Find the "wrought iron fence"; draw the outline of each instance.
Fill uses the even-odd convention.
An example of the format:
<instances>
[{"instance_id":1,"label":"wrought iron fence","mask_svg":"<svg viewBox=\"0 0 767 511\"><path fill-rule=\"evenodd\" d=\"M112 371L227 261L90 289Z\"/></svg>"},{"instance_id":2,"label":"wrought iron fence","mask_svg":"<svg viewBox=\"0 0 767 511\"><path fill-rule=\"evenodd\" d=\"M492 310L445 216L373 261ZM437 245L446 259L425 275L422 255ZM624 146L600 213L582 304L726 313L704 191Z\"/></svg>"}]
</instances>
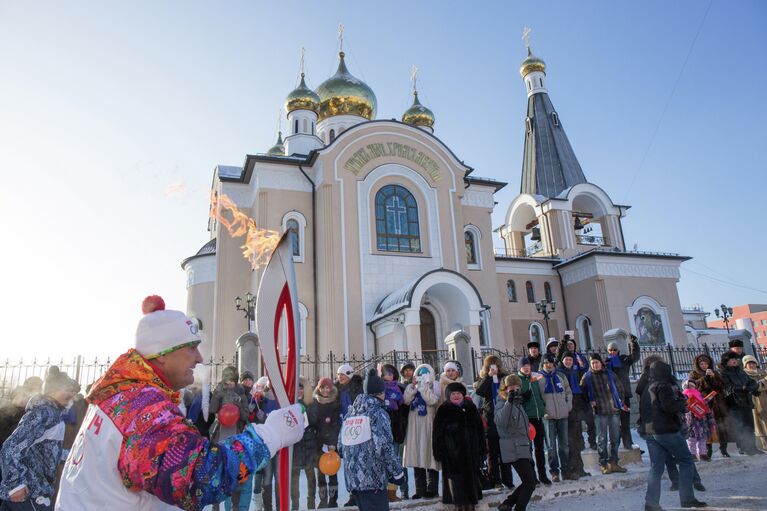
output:
<instances>
[{"instance_id":1,"label":"wrought iron fence","mask_svg":"<svg viewBox=\"0 0 767 511\"><path fill-rule=\"evenodd\" d=\"M364 375L369 368L389 363L399 369L408 361L416 366L423 363L430 364L438 374L444 365L451 357L448 350L431 350L418 353L403 351L392 351L373 357L339 355L331 351L323 356L300 356L300 373L314 385L322 377L334 378L338 367L343 364L350 364L357 374ZM5 396L33 375L44 379L49 367L55 365L79 382L83 390L102 375L113 362L108 358L88 361L81 355L72 359L48 360L43 361L37 359L0 362L0 398ZM725 344L703 344L699 347L642 346L640 350L640 360L631 367L631 379L639 379L645 358L652 355L658 356L672 367L673 372L682 379L693 369L695 356L706 353L716 362L729 347ZM492 354L498 356L506 370L516 370L519 358L528 354L525 348L502 350L490 348L473 349L473 373L478 376L485 356ZM225 367L238 365L236 356L229 359L222 358L210 359L204 364L211 382L218 382ZM760 366L764 368L767 363L767 347L752 345L752 350ZM593 350L606 357L605 349Z\"/></svg>"}]
</instances>

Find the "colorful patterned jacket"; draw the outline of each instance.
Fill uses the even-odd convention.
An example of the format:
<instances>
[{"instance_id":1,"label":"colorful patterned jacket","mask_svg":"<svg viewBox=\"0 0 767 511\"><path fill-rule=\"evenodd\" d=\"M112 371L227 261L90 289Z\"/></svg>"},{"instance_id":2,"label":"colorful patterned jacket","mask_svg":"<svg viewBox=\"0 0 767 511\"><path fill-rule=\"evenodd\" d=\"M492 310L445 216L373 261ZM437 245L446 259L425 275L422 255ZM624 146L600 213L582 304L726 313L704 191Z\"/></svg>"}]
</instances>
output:
<instances>
[{"instance_id":1,"label":"colorful patterned jacket","mask_svg":"<svg viewBox=\"0 0 767 511\"><path fill-rule=\"evenodd\" d=\"M55 509L72 510L107 509L112 511L172 509L198 510L209 504L224 500L239 483L264 466L270 457L269 449L252 427L220 443L213 443L201 436L192 423L178 409L179 396L137 351L130 350L115 361L102 378L95 383L87 399L90 405L85 419L65 465Z\"/></svg>"}]
</instances>

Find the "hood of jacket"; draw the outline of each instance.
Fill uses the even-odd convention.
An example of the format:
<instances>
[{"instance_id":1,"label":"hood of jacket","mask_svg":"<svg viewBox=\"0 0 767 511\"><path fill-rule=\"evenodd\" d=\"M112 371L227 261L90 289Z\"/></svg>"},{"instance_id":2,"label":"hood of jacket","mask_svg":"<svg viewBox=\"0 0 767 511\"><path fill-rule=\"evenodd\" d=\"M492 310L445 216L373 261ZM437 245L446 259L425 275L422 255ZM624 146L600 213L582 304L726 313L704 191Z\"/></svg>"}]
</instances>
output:
<instances>
[{"instance_id":1,"label":"hood of jacket","mask_svg":"<svg viewBox=\"0 0 767 511\"><path fill-rule=\"evenodd\" d=\"M706 371L701 368L700 363L701 360L707 360L709 365L708 368L713 370L715 369L714 364L712 359L709 355L703 354L699 354L701 355L696 356L694 360L694 368L698 371L702 373Z\"/></svg>"},{"instance_id":2,"label":"hood of jacket","mask_svg":"<svg viewBox=\"0 0 767 511\"><path fill-rule=\"evenodd\" d=\"M319 388L315 388L313 395L314 400L321 404L326 404L334 402L338 399L338 391L337 387L333 386L328 396L329 397L324 397L319 393Z\"/></svg>"},{"instance_id":3,"label":"hood of jacket","mask_svg":"<svg viewBox=\"0 0 767 511\"><path fill-rule=\"evenodd\" d=\"M649 376L651 382L660 382L675 383L676 381L673 375L670 365L662 361L656 361L651 364L649 368Z\"/></svg>"},{"instance_id":4,"label":"hood of jacket","mask_svg":"<svg viewBox=\"0 0 767 511\"><path fill-rule=\"evenodd\" d=\"M158 374L140 354L135 349L131 349L116 359L103 376L94 383L86 399L90 403L96 405L118 393L145 386L152 386L156 388L169 398L175 404L180 404L180 394L172 389L162 376Z\"/></svg>"},{"instance_id":5,"label":"hood of jacket","mask_svg":"<svg viewBox=\"0 0 767 511\"><path fill-rule=\"evenodd\" d=\"M390 364L384 364L381 368L381 378L383 378L384 374L386 371L390 371L393 373L394 377L393 381L399 382L400 378L400 373L394 365Z\"/></svg>"},{"instance_id":6,"label":"hood of jacket","mask_svg":"<svg viewBox=\"0 0 767 511\"><path fill-rule=\"evenodd\" d=\"M503 371L505 374L504 368L501 362L500 358L494 355L489 355L485 357L485 358L479 375L480 379L485 377L488 374L490 366L494 364L498 367L499 374Z\"/></svg>"},{"instance_id":7,"label":"hood of jacket","mask_svg":"<svg viewBox=\"0 0 767 511\"><path fill-rule=\"evenodd\" d=\"M414 373L414 381L418 382L420 378L426 376L429 382L435 382L435 372L433 368L428 364L420 364L416 369Z\"/></svg>"}]
</instances>

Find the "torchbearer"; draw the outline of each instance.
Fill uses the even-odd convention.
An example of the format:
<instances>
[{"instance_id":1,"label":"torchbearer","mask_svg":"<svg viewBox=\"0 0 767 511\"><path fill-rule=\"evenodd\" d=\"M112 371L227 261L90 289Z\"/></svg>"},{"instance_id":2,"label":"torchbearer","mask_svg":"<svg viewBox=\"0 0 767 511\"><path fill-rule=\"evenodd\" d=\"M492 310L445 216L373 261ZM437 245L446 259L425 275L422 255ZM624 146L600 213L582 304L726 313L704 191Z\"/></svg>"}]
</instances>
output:
<instances>
[{"instance_id":1,"label":"torchbearer","mask_svg":"<svg viewBox=\"0 0 767 511\"><path fill-rule=\"evenodd\" d=\"M299 317L291 238L294 234L288 230L279 241L264 271L260 281L256 306L256 321L264 367L269 376L278 406L285 407L296 401L299 383L298 362L298 352L300 343L298 323ZM290 506L292 443L280 451L278 472L279 500L279 510L288 510ZM286 329L287 337L286 371L284 375L280 361L279 342L279 333L281 325Z\"/></svg>"},{"instance_id":2,"label":"torchbearer","mask_svg":"<svg viewBox=\"0 0 767 511\"><path fill-rule=\"evenodd\" d=\"M285 407L270 415L265 424L247 426L243 432L217 444L205 439L179 411L179 390L193 383L193 368L203 361L197 346L202 342L196 323L180 311L166 310L162 297L150 296L142 304L144 316L139 323L134 347L119 357L93 387L87 398L89 406L85 419L65 464L55 509L65 511L104 509L112 511L135 511L173 509L200 510L207 505L223 501L239 484L262 467L279 450L300 440L303 434L304 420L299 405Z\"/></svg>"}]
</instances>

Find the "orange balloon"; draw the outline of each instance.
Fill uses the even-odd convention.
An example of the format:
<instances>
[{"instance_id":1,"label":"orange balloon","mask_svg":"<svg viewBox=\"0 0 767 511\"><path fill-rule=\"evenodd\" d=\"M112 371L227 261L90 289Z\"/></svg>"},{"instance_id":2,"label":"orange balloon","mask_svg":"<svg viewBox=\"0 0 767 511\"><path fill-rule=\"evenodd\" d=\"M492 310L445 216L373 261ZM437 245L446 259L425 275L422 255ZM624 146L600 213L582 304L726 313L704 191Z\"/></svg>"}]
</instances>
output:
<instances>
[{"instance_id":1,"label":"orange balloon","mask_svg":"<svg viewBox=\"0 0 767 511\"><path fill-rule=\"evenodd\" d=\"M533 424L529 422L528 427L528 435L530 440L533 441L536 435L536 430Z\"/></svg>"},{"instance_id":2,"label":"orange balloon","mask_svg":"<svg viewBox=\"0 0 767 511\"><path fill-rule=\"evenodd\" d=\"M322 473L331 476L337 474L340 469L341 465L341 459L337 452L333 451L328 451L321 456L319 460L319 468Z\"/></svg>"},{"instance_id":3,"label":"orange balloon","mask_svg":"<svg viewBox=\"0 0 767 511\"><path fill-rule=\"evenodd\" d=\"M234 426L240 418L240 412L238 407L233 403L228 403L223 405L220 409L218 413L218 420L221 425L228 427Z\"/></svg>"}]
</instances>

